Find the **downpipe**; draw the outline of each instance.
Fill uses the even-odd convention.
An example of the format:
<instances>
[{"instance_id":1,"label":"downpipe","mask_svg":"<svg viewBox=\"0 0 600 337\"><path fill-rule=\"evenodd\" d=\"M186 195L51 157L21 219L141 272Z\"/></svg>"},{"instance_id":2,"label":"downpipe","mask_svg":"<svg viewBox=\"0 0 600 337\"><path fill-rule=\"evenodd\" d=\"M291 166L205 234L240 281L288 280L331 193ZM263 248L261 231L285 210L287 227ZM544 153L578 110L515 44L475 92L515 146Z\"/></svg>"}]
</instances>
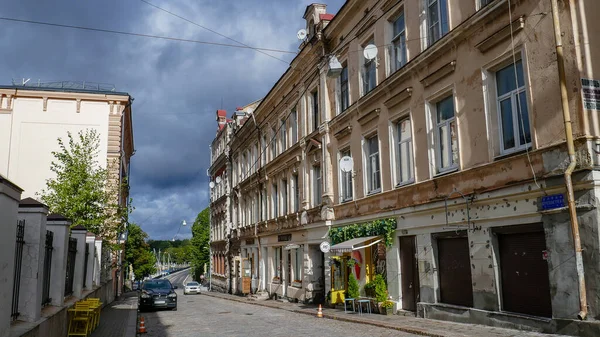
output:
<instances>
[{"instance_id":1,"label":"downpipe","mask_svg":"<svg viewBox=\"0 0 600 337\"><path fill-rule=\"evenodd\" d=\"M569 158L569 164L564 173L565 182L567 191L568 206L576 260L576 268L579 284L579 293L580 311L577 317L581 320L586 320L588 313L587 296L580 236L572 180L572 175L577 163L574 146L571 117L568 102L568 97L566 84L563 49L559 15L557 0L551 0L554 31L555 35L555 43L559 75L562 108L567 146Z\"/></svg>"}]
</instances>

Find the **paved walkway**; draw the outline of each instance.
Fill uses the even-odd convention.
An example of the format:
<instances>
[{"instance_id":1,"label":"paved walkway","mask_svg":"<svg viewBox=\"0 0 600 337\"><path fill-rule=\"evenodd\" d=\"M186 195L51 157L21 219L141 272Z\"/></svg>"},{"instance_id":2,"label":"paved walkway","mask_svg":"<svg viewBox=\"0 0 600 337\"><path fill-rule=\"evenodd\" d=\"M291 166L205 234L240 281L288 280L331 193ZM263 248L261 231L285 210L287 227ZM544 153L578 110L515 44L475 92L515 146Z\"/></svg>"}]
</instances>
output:
<instances>
[{"instance_id":1,"label":"paved walkway","mask_svg":"<svg viewBox=\"0 0 600 337\"><path fill-rule=\"evenodd\" d=\"M445 321L395 315L389 316L378 314L367 314L361 315L349 313L344 313L344 309L337 309L323 308L323 316L326 318L370 325L378 326L419 335L437 337L462 337L466 336L507 337L546 337L551 336L556 337L562 335L550 335L542 333L523 331L479 325L458 323ZM226 299L239 302L286 310L298 313L316 316L316 307L313 305L307 305L270 300L254 302L248 300L244 297L214 292L203 292L202 295L204 295Z\"/></svg>"},{"instance_id":2,"label":"paved walkway","mask_svg":"<svg viewBox=\"0 0 600 337\"><path fill-rule=\"evenodd\" d=\"M122 299L107 305L102 309L100 321L98 328L91 334L91 337L136 337L137 303L137 292L129 292L122 295Z\"/></svg>"}]
</instances>

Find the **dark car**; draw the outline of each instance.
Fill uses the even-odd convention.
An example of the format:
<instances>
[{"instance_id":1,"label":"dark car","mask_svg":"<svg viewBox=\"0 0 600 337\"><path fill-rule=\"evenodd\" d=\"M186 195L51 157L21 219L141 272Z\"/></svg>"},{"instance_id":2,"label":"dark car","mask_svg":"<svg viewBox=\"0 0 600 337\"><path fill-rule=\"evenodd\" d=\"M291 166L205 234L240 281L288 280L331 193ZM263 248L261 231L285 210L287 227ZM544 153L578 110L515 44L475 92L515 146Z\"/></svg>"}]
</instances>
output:
<instances>
[{"instance_id":1,"label":"dark car","mask_svg":"<svg viewBox=\"0 0 600 337\"><path fill-rule=\"evenodd\" d=\"M138 304L140 311L151 309L167 308L173 310L177 310L177 295L175 291L177 287L172 285L169 280L163 279L152 279L144 282L139 290Z\"/></svg>"}]
</instances>

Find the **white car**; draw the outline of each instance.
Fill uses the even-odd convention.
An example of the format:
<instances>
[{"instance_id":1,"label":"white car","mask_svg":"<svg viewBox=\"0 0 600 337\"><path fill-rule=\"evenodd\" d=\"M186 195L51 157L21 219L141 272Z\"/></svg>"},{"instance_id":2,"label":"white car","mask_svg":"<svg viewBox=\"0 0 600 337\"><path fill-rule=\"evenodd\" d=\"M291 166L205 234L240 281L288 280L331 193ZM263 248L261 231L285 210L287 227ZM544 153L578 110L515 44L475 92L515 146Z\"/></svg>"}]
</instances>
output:
<instances>
[{"instance_id":1,"label":"white car","mask_svg":"<svg viewBox=\"0 0 600 337\"><path fill-rule=\"evenodd\" d=\"M194 281L195 282L187 282L189 283L185 284L184 291L184 295L191 294L200 294L200 285L199 283Z\"/></svg>"}]
</instances>

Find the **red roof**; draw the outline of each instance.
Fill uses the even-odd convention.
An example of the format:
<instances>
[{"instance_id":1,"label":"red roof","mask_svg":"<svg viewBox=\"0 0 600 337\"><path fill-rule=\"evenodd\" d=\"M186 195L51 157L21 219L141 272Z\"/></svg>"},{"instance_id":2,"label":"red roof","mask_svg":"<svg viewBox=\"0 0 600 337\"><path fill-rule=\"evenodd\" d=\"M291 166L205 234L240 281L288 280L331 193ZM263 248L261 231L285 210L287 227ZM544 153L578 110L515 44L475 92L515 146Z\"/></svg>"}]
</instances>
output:
<instances>
[{"instance_id":1,"label":"red roof","mask_svg":"<svg viewBox=\"0 0 600 337\"><path fill-rule=\"evenodd\" d=\"M220 117L226 117L226 110L217 110L217 115Z\"/></svg>"},{"instance_id":2,"label":"red roof","mask_svg":"<svg viewBox=\"0 0 600 337\"><path fill-rule=\"evenodd\" d=\"M334 18L334 14L320 14L319 17L320 20L326 20L330 21Z\"/></svg>"}]
</instances>

